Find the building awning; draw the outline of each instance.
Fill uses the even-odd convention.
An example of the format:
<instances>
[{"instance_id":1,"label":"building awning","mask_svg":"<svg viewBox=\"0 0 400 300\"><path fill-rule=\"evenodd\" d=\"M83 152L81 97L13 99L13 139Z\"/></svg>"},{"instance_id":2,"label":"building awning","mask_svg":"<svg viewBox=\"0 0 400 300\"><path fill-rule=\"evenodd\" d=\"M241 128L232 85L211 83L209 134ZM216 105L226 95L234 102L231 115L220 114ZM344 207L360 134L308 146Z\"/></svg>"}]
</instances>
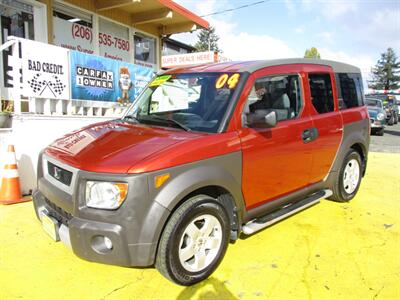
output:
<instances>
[{"instance_id":1,"label":"building awning","mask_svg":"<svg viewBox=\"0 0 400 300\"><path fill-rule=\"evenodd\" d=\"M100 13L104 13L114 15L118 15L118 11L124 14L129 14L132 26L146 32L156 32L161 35L168 35L176 33L192 31L194 30L203 28L208 29L210 24L205 20L178 4L170 0L95 0L96 10Z\"/></svg>"}]
</instances>

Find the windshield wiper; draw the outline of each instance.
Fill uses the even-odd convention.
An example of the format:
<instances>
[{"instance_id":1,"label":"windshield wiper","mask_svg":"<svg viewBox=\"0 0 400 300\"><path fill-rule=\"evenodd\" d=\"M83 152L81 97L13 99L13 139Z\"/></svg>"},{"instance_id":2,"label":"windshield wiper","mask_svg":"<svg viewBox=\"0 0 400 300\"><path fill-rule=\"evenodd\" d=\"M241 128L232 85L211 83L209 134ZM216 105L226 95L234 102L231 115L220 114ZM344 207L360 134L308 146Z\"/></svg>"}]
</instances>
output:
<instances>
[{"instance_id":1,"label":"windshield wiper","mask_svg":"<svg viewBox=\"0 0 400 300\"><path fill-rule=\"evenodd\" d=\"M140 122L135 116L131 115L127 115L121 119L124 121L134 121L136 123L140 123Z\"/></svg>"},{"instance_id":2,"label":"windshield wiper","mask_svg":"<svg viewBox=\"0 0 400 300\"><path fill-rule=\"evenodd\" d=\"M152 115L151 119L159 120L161 121L165 121L171 124L177 125L180 128L185 130L186 131L191 131L191 128L173 119L165 118L160 117Z\"/></svg>"}]
</instances>

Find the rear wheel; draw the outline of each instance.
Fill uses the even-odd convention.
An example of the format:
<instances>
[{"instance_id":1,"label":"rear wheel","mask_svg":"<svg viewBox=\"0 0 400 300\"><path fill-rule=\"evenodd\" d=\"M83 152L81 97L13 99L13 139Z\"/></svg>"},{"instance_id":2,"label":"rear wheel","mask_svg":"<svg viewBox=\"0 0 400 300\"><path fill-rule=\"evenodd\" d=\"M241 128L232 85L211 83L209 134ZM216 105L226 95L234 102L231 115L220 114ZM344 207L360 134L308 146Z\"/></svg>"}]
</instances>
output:
<instances>
[{"instance_id":1,"label":"rear wheel","mask_svg":"<svg viewBox=\"0 0 400 300\"><path fill-rule=\"evenodd\" d=\"M183 285L191 285L205 279L217 268L223 257L226 251L230 235L230 227L229 218L225 209L221 204L214 199L207 196L200 195L192 198L183 203L172 215L164 230L159 243L156 260L156 267L162 275L174 282Z\"/></svg>"},{"instance_id":2,"label":"rear wheel","mask_svg":"<svg viewBox=\"0 0 400 300\"><path fill-rule=\"evenodd\" d=\"M334 184L332 188L333 194L330 198L335 201L342 202L346 202L351 200L356 194L359 188L361 182L362 174L362 163L361 158L358 152L352 149L346 155L341 168L336 177Z\"/></svg>"}]
</instances>

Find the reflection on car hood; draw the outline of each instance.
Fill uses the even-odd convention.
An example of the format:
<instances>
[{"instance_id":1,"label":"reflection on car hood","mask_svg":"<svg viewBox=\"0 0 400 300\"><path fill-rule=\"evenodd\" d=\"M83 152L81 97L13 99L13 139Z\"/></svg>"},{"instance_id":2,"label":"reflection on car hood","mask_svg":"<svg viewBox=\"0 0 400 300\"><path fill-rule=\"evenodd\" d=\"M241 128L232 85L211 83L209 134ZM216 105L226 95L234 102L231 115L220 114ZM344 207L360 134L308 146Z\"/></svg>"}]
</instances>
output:
<instances>
[{"instance_id":1,"label":"reflection on car hood","mask_svg":"<svg viewBox=\"0 0 400 300\"><path fill-rule=\"evenodd\" d=\"M373 107L368 107L368 112L370 117L375 117L378 113L383 112L382 109Z\"/></svg>"},{"instance_id":2,"label":"reflection on car hood","mask_svg":"<svg viewBox=\"0 0 400 300\"><path fill-rule=\"evenodd\" d=\"M119 173L125 173L134 165L149 156L173 145L180 142L198 137L202 134L190 133L176 129L156 127L151 127L139 124L131 124L119 121L112 121L95 124L69 134L55 141L46 149L45 153L63 162L82 170L96 172Z\"/></svg>"}]
</instances>

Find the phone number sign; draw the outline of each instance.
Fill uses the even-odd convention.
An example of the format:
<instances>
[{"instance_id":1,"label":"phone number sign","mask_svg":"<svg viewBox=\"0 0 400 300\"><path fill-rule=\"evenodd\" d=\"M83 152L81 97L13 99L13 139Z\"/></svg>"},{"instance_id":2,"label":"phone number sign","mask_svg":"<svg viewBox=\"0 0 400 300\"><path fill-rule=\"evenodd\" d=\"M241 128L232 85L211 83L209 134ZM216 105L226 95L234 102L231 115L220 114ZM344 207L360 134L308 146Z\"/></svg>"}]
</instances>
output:
<instances>
[{"instance_id":1,"label":"phone number sign","mask_svg":"<svg viewBox=\"0 0 400 300\"><path fill-rule=\"evenodd\" d=\"M69 22L60 18L54 17L54 31L55 37L54 41L55 45L85 53L92 54L94 53L93 32L92 28L79 24ZM109 31L107 29L109 22L103 24L102 29L98 36L100 55L113 59L121 61L130 61L131 46L128 37L128 30L124 27L119 25L113 24ZM115 30L115 26L122 27L118 30Z\"/></svg>"},{"instance_id":2,"label":"phone number sign","mask_svg":"<svg viewBox=\"0 0 400 300\"><path fill-rule=\"evenodd\" d=\"M130 61L130 45L129 41L109 34L103 33L99 33L100 54L106 57L115 59L123 61Z\"/></svg>"}]
</instances>

